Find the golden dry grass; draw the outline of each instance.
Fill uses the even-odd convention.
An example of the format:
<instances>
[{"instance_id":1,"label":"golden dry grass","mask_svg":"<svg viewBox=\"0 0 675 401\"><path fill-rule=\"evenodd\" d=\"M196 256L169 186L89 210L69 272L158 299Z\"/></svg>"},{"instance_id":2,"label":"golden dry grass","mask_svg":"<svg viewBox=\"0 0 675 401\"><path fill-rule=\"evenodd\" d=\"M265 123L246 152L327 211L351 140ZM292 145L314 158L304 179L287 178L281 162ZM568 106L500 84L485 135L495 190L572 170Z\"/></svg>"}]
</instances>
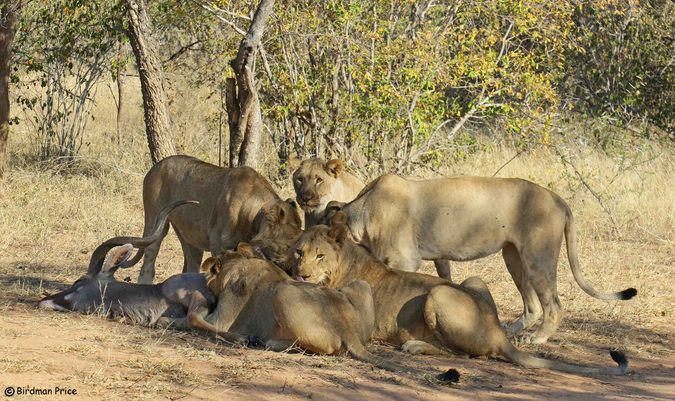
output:
<instances>
[{"instance_id":1,"label":"golden dry grass","mask_svg":"<svg viewBox=\"0 0 675 401\"><path fill-rule=\"evenodd\" d=\"M90 252L104 239L117 235L140 235L143 218L141 195L142 177L149 167L139 96L131 96L138 88L130 81L121 143L116 142L113 104L106 87L99 88L98 104L77 165L64 169L31 161L30 152L34 136L28 123L15 127L9 144L10 166L0 192L0 360L1 385L66 385L77 388L84 398L126 399L131 398L246 399L252 397L283 399L408 398L432 399L437 392L452 397L541 399L576 396L602 399L604 394L657 398L675 395L673 390L675 283L675 161L672 145L640 140L630 144L630 154L605 153L571 139L559 144L600 200L584 186L572 168L562 163L552 148L538 147L511 160L517 151L509 144L487 144L464 160L441 167L441 173L509 176L526 178L552 189L569 202L578 223L582 269L597 289L610 291L635 286L640 294L630 302L604 302L590 298L580 290L572 278L566 258L560 258L558 288L566 315L560 329L547 345L526 347L547 356L600 365L609 364L605 349L615 345L625 349L634 362L635 374L623 379L587 378L530 371L499 362L438 357L407 357L386 346L374 345L374 351L422 373L416 377L384 373L349 359L229 348L202 334L137 327L107 321L97 316L81 316L36 311L34 302L45 293L64 288L84 272ZM179 90L180 82L173 85L172 106L179 147L184 152L217 164L216 101ZM478 261L453 265L455 277L482 276L492 289L503 320L515 318L522 306L515 288L498 254ZM176 238L170 233L160 253L157 271L161 279L179 271L183 260ZM461 384L450 389L420 377L423 372L438 372L451 366L459 367L463 375ZM267 143L263 172L275 172L276 157ZM292 195L289 181L275 182L282 196ZM136 278L137 269L117 274ZM429 171L418 171L420 176L432 176Z\"/></svg>"}]
</instances>

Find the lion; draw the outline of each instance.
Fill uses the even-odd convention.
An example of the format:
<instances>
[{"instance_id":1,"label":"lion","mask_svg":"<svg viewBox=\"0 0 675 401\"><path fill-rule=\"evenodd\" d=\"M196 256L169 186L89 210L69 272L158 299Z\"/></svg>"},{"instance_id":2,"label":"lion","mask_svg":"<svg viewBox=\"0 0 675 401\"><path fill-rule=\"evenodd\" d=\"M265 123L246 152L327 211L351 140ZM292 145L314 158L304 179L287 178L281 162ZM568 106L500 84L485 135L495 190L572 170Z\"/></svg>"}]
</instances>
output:
<instances>
[{"instance_id":1,"label":"lion","mask_svg":"<svg viewBox=\"0 0 675 401\"><path fill-rule=\"evenodd\" d=\"M456 285L445 279L424 274L390 269L383 263L379 261L365 248L350 240L347 225L337 223L331 227L320 225L309 228L294 245L294 261L291 273L297 280L319 284L331 288L338 288L349 284L355 280L362 280L371 285L375 312L375 327L373 339L401 346L403 351L413 354L437 354L449 351L474 356L499 357L527 368L545 368L580 374L598 374L617 375L626 373L628 361L622 352L616 351L609 352L619 366L612 368L600 368L577 365L539 358L518 350L509 340L499 321L493 299L485 283L477 277L470 278L460 285Z\"/></svg>"},{"instance_id":2,"label":"lion","mask_svg":"<svg viewBox=\"0 0 675 401\"><path fill-rule=\"evenodd\" d=\"M401 371L400 367L379 358L370 353L364 345L371 335L374 323L374 309L370 286L363 281L355 280L338 290L330 289L307 283L296 282L271 262L259 258L252 246L246 243L240 243L235 251L207 258L200 267L207 278L207 286L218 298L217 306L213 312L207 316L204 309L188 313L188 321L190 325L219 335L227 341L234 343L242 343L262 341L266 347L276 351L282 351L296 346L314 353L333 355L347 353L356 359L392 371Z\"/></svg>"},{"instance_id":3,"label":"lion","mask_svg":"<svg viewBox=\"0 0 675 401\"><path fill-rule=\"evenodd\" d=\"M318 223L328 202L333 201L347 202L353 200L364 187L364 183L356 177L345 170L342 160L334 159L325 162L317 157L300 162L296 159L290 159L290 168L295 171L291 174L296 195L296 200L305 212L305 227L310 227Z\"/></svg>"},{"instance_id":4,"label":"lion","mask_svg":"<svg viewBox=\"0 0 675 401\"><path fill-rule=\"evenodd\" d=\"M556 284L557 265L563 234L566 239L568 260L576 282L590 296L605 300L629 300L638 292L633 288L613 293L599 293L588 282L580 270L577 252L576 230L572 213L565 201L555 193L531 182L521 179L474 177L455 177L413 181L389 174L379 178L367 186L356 199L347 204L331 203L327 207L324 222L341 210L354 240L369 248L376 258L392 268L407 271L417 271L421 260L435 260L439 276L451 279L448 260L467 261L485 257L501 250L504 261L521 295L524 306L523 314L506 328L513 335L533 327L543 314L543 322L533 334L520 336L521 340L528 343L544 343L558 328L562 315Z\"/></svg>"},{"instance_id":5,"label":"lion","mask_svg":"<svg viewBox=\"0 0 675 401\"><path fill-rule=\"evenodd\" d=\"M276 262L282 263L289 247L301 232L302 222L296 203L292 200L282 201L267 180L254 170L248 167L222 168L188 156L172 156L164 159L152 167L146 175L143 184L143 198L145 217L144 237L151 230L158 212L165 206L179 199L196 199L200 204L171 212L170 221L179 239L184 255L183 272L198 272L204 251L210 251L213 256L234 248L241 241L251 241L263 255ZM155 263L162 241L168 230L168 224L159 241L146 248L142 266L138 279L138 283L152 283L155 272Z\"/></svg>"}]
</instances>

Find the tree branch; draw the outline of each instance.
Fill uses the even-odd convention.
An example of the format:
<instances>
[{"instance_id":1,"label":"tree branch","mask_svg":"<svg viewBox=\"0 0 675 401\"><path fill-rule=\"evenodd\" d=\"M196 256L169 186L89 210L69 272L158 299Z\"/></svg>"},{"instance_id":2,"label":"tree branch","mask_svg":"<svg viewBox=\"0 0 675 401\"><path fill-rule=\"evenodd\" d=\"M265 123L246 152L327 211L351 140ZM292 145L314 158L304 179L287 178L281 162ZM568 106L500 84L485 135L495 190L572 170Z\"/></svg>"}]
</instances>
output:
<instances>
[{"instance_id":1,"label":"tree branch","mask_svg":"<svg viewBox=\"0 0 675 401\"><path fill-rule=\"evenodd\" d=\"M245 36L246 32L231 21L222 16L221 13L226 13L240 18L249 19L249 18L244 16L240 16L222 9L212 6L200 1L196 0L190 0L194 3L203 9L207 11L213 15L221 21L232 28L238 33L243 36Z\"/></svg>"}]
</instances>

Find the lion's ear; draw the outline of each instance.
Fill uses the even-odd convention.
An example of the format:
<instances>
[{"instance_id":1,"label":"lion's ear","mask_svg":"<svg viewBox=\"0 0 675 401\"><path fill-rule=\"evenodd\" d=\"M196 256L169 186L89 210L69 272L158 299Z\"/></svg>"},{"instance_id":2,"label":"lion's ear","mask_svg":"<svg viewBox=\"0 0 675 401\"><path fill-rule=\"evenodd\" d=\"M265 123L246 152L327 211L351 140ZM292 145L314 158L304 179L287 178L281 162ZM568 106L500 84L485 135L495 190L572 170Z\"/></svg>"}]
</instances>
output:
<instances>
[{"instance_id":1,"label":"lion's ear","mask_svg":"<svg viewBox=\"0 0 675 401\"><path fill-rule=\"evenodd\" d=\"M338 210L333 212L329 218L330 225L333 226L343 224L341 225L346 225L347 223L347 216L345 212L341 210Z\"/></svg>"},{"instance_id":2,"label":"lion's ear","mask_svg":"<svg viewBox=\"0 0 675 401\"><path fill-rule=\"evenodd\" d=\"M299 205L298 204L294 198L288 198L284 201L288 204L294 209L299 209Z\"/></svg>"},{"instance_id":3,"label":"lion's ear","mask_svg":"<svg viewBox=\"0 0 675 401\"><path fill-rule=\"evenodd\" d=\"M287 213L285 209L284 211L283 205L279 204L280 203L276 203L270 207L266 212L266 217L270 222L275 223L282 223L286 221Z\"/></svg>"},{"instance_id":4,"label":"lion's ear","mask_svg":"<svg viewBox=\"0 0 675 401\"><path fill-rule=\"evenodd\" d=\"M278 200L270 200L263 205L256 215L251 225L251 228L254 233L259 233L264 218L272 222L276 222L278 212L273 209L278 208Z\"/></svg>"},{"instance_id":5,"label":"lion's ear","mask_svg":"<svg viewBox=\"0 0 675 401\"><path fill-rule=\"evenodd\" d=\"M342 209L346 203L344 202L342 202L333 200L329 202L328 202L326 206L326 210L331 210L333 211L342 210Z\"/></svg>"},{"instance_id":6,"label":"lion's ear","mask_svg":"<svg viewBox=\"0 0 675 401\"><path fill-rule=\"evenodd\" d=\"M250 259L251 258L255 258L256 256L255 252L252 246L248 243L244 242L240 242L237 246L237 253L238 253L242 256Z\"/></svg>"},{"instance_id":7,"label":"lion's ear","mask_svg":"<svg viewBox=\"0 0 675 401\"><path fill-rule=\"evenodd\" d=\"M301 210L298 204L294 198L287 198L285 201L291 208L289 219L293 218L292 219L293 221L300 229L302 225L301 213L300 212Z\"/></svg>"},{"instance_id":8,"label":"lion's ear","mask_svg":"<svg viewBox=\"0 0 675 401\"><path fill-rule=\"evenodd\" d=\"M294 171L300 166L301 162L301 160L293 156L292 156L288 159L288 163L289 171Z\"/></svg>"},{"instance_id":9,"label":"lion's ear","mask_svg":"<svg viewBox=\"0 0 675 401\"><path fill-rule=\"evenodd\" d=\"M334 159L327 161L324 166L325 171L337 178L341 175L344 170L344 166L342 161L339 159Z\"/></svg>"},{"instance_id":10,"label":"lion's ear","mask_svg":"<svg viewBox=\"0 0 675 401\"><path fill-rule=\"evenodd\" d=\"M221 269L221 261L217 257L211 256L204 261L201 265L201 272L205 274L217 275Z\"/></svg>"},{"instance_id":11,"label":"lion's ear","mask_svg":"<svg viewBox=\"0 0 675 401\"><path fill-rule=\"evenodd\" d=\"M330 201L327 205L323 213L322 224L330 225L334 216L337 212L341 211L345 203L337 201Z\"/></svg>"},{"instance_id":12,"label":"lion's ear","mask_svg":"<svg viewBox=\"0 0 675 401\"><path fill-rule=\"evenodd\" d=\"M338 245L342 246L342 245L349 234L348 227L344 224L339 223L330 227L330 229L328 232L328 236L334 240Z\"/></svg>"}]
</instances>

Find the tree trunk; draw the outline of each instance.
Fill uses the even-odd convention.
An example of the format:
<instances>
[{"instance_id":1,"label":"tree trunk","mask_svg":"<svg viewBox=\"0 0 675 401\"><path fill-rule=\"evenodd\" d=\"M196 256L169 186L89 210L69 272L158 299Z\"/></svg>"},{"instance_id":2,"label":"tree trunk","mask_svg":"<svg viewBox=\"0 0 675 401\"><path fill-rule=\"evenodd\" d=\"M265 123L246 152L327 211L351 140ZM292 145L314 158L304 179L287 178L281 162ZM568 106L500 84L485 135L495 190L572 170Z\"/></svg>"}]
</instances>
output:
<instances>
[{"instance_id":1,"label":"tree trunk","mask_svg":"<svg viewBox=\"0 0 675 401\"><path fill-rule=\"evenodd\" d=\"M148 144L153 164L168 156L177 154L171 136L171 122L163 83L164 79L161 63L156 53L158 48L151 35L152 28L147 12L146 0L125 0L129 22L129 29L127 33L131 43L139 73L144 106L144 115Z\"/></svg>"},{"instance_id":2,"label":"tree trunk","mask_svg":"<svg viewBox=\"0 0 675 401\"><path fill-rule=\"evenodd\" d=\"M121 131L122 113L124 109L123 83L126 78L126 73L122 72L123 67L124 69L126 64L124 61L125 56L125 52L121 41L118 45L118 56L116 72L116 80L118 96L117 108L116 123L117 145L121 145Z\"/></svg>"},{"instance_id":3,"label":"tree trunk","mask_svg":"<svg viewBox=\"0 0 675 401\"><path fill-rule=\"evenodd\" d=\"M12 45L18 24L18 16L21 4L19 1L4 1L0 10L0 180L3 180L6 161L6 148L9 131L10 106L9 99L10 63Z\"/></svg>"},{"instance_id":4,"label":"tree trunk","mask_svg":"<svg viewBox=\"0 0 675 401\"><path fill-rule=\"evenodd\" d=\"M230 62L236 78L236 89L234 80L228 79L226 89L226 98L230 131L230 166L245 166L257 167L258 158L263 126L259 100L253 77L252 66L255 53L258 49L263 32L273 9L274 0L261 0L248 31L242 40L236 58Z\"/></svg>"},{"instance_id":5,"label":"tree trunk","mask_svg":"<svg viewBox=\"0 0 675 401\"><path fill-rule=\"evenodd\" d=\"M229 140L229 166L234 167L238 165L239 154L238 152L240 148L242 140L241 136L239 133L238 123L240 114L239 105L237 99L236 80L233 78L227 78L226 81L225 92L226 102L225 100L228 116Z\"/></svg>"}]
</instances>

